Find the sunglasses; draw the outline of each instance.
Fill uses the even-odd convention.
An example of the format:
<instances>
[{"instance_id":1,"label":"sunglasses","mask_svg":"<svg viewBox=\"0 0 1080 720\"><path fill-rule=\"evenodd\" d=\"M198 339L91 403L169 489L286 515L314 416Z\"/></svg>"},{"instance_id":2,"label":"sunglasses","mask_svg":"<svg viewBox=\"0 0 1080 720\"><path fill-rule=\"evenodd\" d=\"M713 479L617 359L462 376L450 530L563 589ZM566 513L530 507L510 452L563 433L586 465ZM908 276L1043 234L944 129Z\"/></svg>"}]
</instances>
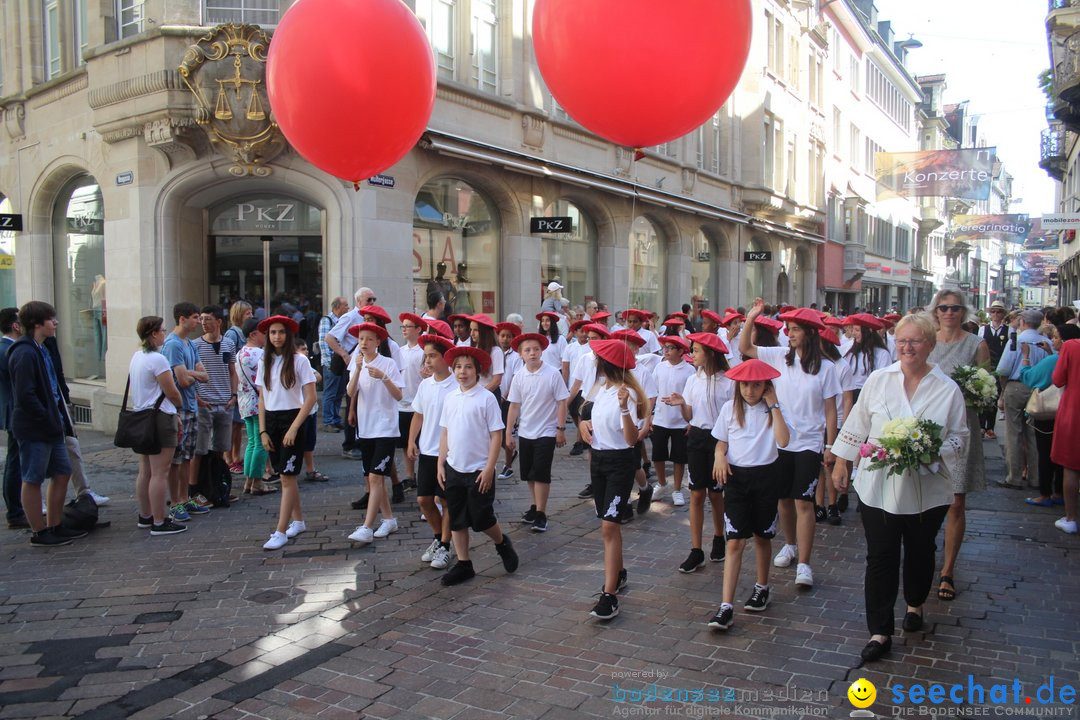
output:
<instances>
[{"instance_id":1,"label":"sunglasses","mask_svg":"<svg viewBox=\"0 0 1080 720\"><path fill-rule=\"evenodd\" d=\"M964 311L964 306L956 304L943 304L936 306L936 310L943 312L954 312L958 313Z\"/></svg>"},{"instance_id":2,"label":"sunglasses","mask_svg":"<svg viewBox=\"0 0 1080 720\"><path fill-rule=\"evenodd\" d=\"M992 309L990 312L994 314L1004 314L1006 310L1000 309Z\"/></svg>"}]
</instances>

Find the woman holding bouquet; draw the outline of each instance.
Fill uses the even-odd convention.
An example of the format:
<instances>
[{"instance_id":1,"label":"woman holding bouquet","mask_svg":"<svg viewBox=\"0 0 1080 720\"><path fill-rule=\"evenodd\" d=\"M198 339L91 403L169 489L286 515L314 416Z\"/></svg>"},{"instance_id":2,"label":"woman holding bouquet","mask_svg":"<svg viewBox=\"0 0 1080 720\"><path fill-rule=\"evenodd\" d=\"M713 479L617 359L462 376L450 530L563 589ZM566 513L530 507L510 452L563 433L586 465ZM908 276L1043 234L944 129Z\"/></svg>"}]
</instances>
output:
<instances>
[{"instance_id":1,"label":"woman holding bouquet","mask_svg":"<svg viewBox=\"0 0 1080 720\"><path fill-rule=\"evenodd\" d=\"M961 475L953 477L954 497L945 522L944 558L937 595L940 600L951 601L956 595L954 579L955 565L966 528L965 494L985 489L985 469L981 437L980 408L970 403L967 408L967 416L970 432L970 440L967 458ZM978 336L967 332L962 326L969 314L965 300L954 291L941 290L931 304L937 324L936 344L927 361L937 365L946 376L952 377L958 367L988 365L991 356L987 343Z\"/></svg>"},{"instance_id":2,"label":"woman holding bouquet","mask_svg":"<svg viewBox=\"0 0 1080 720\"><path fill-rule=\"evenodd\" d=\"M843 492L850 476L850 461L861 458L855 482L867 546L864 592L870 641L860 653L865 661L875 661L891 649L894 626L893 607L898 593L901 547L904 553L903 564L904 594L908 608L902 626L905 631L916 632L923 626L922 607L930 590L935 564L935 538L954 498L953 478L963 472L970 432L963 395L955 382L927 360L936 343L936 326L929 315L922 313L904 317L896 327L896 344L899 362L871 373L832 450L838 460L833 469L833 484ZM912 426L902 440L908 449L922 447L916 468L897 473L877 462L886 424ZM918 421L929 421L939 430L940 441L930 441L926 429L916 427ZM941 447L935 454L928 450L939 442Z\"/></svg>"}]
</instances>

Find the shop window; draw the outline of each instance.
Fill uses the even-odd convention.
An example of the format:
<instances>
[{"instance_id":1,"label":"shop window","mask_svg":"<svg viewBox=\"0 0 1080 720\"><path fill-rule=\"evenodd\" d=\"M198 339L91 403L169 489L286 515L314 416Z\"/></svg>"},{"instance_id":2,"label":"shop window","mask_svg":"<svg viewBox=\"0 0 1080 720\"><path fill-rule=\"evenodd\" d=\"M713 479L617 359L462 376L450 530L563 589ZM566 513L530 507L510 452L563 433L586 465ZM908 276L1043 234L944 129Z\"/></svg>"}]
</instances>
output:
<instances>
[{"instance_id":1,"label":"shop window","mask_svg":"<svg viewBox=\"0 0 1080 720\"><path fill-rule=\"evenodd\" d=\"M498 281L499 229L495 207L484 195L462 180L454 178L442 178L427 183L417 195L414 208L413 253L413 307L422 313L427 307L427 294L433 291L442 292L447 302L443 318L453 313L484 313L497 318L499 305L497 294Z\"/></svg>"},{"instance_id":2,"label":"shop window","mask_svg":"<svg viewBox=\"0 0 1080 720\"><path fill-rule=\"evenodd\" d=\"M629 239L629 306L659 312L665 312L664 275L664 257L663 238L648 219L640 215L633 221Z\"/></svg>"},{"instance_id":3,"label":"shop window","mask_svg":"<svg viewBox=\"0 0 1080 720\"><path fill-rule=\"evenodd\" d=\"M55 287L55 305L59 322L57 338L64 364L65 375L69 378L104 379L107 344L107 307L104 253L104 218L102 194L96 180L88 175L81 175L68 182L58 196L52 213L52 235Z\"/></svg>"},{"instance_id":4,"label":"shop window","mask_svg":"<svg viewBox=\"0 0 1080 720\"><path fill-rule=\"evenodd\" d=\"M15 231L0 229L0 307L17 307L15 272L15 241L16 235ZM7 197L0 195L0 214L10 214L14 213L12 204Z\"/></svg>"},{"instance_id":5,"label":"shop window","mask_svg":"<svg viewBox=\"0 0 1080 720\"><path fill-rule=\"evenodd\" d=\"M542 235L540 280L543 287L553 280L564 286L562 297L569 299L572 305L583 304L589 299L595 299L596 291L595 285L596 273L597 235L593 222L579 207L566 200L559 200L544 207L539 206L540 198L534 198L534 215L546 217L571 217L571 228L569 232ZM542 290L538 296L543 299Z\"/></svg>"},{"instance_id":6,"label":"shop window","mask_svg":"<svg viewBox=\"0 0 1080 720\"><path fill-rule=\"evenodd\" d=\"M760 297L768 299L770 294L765 293L765 263L759 262L743 262L746 269L745 290L745 295L742 300L746 306L750 306L756 297ZM768 249L765 244L757 240L750 240L745 250L752 252L761 252Z\"/></svg>"},{"instance_id":7,"label":"shop window","mask_svg":"<svg viewBox=\"0 0 1080 720\"><path fill-rule=\"evenodd\" d=\"M695 235L692 242L690 269L691 285L691 300L695 307L702 308L714 308L716 304L715 290L716 276L717 249L715 245L705 233L700 228Z\"/></svg>"}]
</instances>

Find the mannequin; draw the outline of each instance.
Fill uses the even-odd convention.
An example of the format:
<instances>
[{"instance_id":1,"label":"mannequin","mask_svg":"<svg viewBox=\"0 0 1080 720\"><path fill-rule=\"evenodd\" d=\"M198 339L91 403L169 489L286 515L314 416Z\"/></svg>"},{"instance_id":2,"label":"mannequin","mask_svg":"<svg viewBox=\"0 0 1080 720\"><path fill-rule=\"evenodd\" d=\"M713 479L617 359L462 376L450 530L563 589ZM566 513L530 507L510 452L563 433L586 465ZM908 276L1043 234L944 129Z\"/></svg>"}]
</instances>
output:
<instances>
[{"instance_id":1,"label":"mannequin","mask_svg":"<svg viewBox=\"0 0 1080 720\"><path fill-rule=\"evenodd\" d=\"M107 349L107 335L105 327L106 321L106 278L101 274L97 274L91 287L91 304L93 316L94 333L98 362L103 363Z\"/></svg>"}]
</instances>

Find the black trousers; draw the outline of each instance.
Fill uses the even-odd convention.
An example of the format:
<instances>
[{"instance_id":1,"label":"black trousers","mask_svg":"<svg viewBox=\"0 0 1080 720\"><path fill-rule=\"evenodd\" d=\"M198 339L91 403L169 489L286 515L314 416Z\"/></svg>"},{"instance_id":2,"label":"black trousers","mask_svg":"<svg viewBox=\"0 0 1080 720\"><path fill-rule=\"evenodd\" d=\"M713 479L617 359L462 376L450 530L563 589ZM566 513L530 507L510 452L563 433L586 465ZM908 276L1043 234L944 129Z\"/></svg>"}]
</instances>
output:
<instances>
[{"instance_id":1,"label":"black trousers","mask_svg":"<svg viewBox=\"0 0 1080 720\"><path fill-rule=\"evenodd\" d=\"M1036 444L1038 456L1040 494L1045 497L1055 494L1059 495L1063 493L1063 467L1051 461L1051 450L1055 421L1051 420L1032 420L1035 433Z\"/></svg>"},{"instance_id":2,"label":"black trousers","mask_svg":"<svg viewBox=\"0 0 1080 720\"><path fill-rule=\"evenodd\" d=\"M948 511L947 505L929 509L920 514L898 515L860 503L860 511L867 544L864 592L868 628L871 635L877 634L891 636L895 630L894 607L898 593L901 568L901 548L903 548L903 563L902 568L905 602L912 607L921 607L929 594L935 568L935 539Z\"/></svg>"}]
</instances>

